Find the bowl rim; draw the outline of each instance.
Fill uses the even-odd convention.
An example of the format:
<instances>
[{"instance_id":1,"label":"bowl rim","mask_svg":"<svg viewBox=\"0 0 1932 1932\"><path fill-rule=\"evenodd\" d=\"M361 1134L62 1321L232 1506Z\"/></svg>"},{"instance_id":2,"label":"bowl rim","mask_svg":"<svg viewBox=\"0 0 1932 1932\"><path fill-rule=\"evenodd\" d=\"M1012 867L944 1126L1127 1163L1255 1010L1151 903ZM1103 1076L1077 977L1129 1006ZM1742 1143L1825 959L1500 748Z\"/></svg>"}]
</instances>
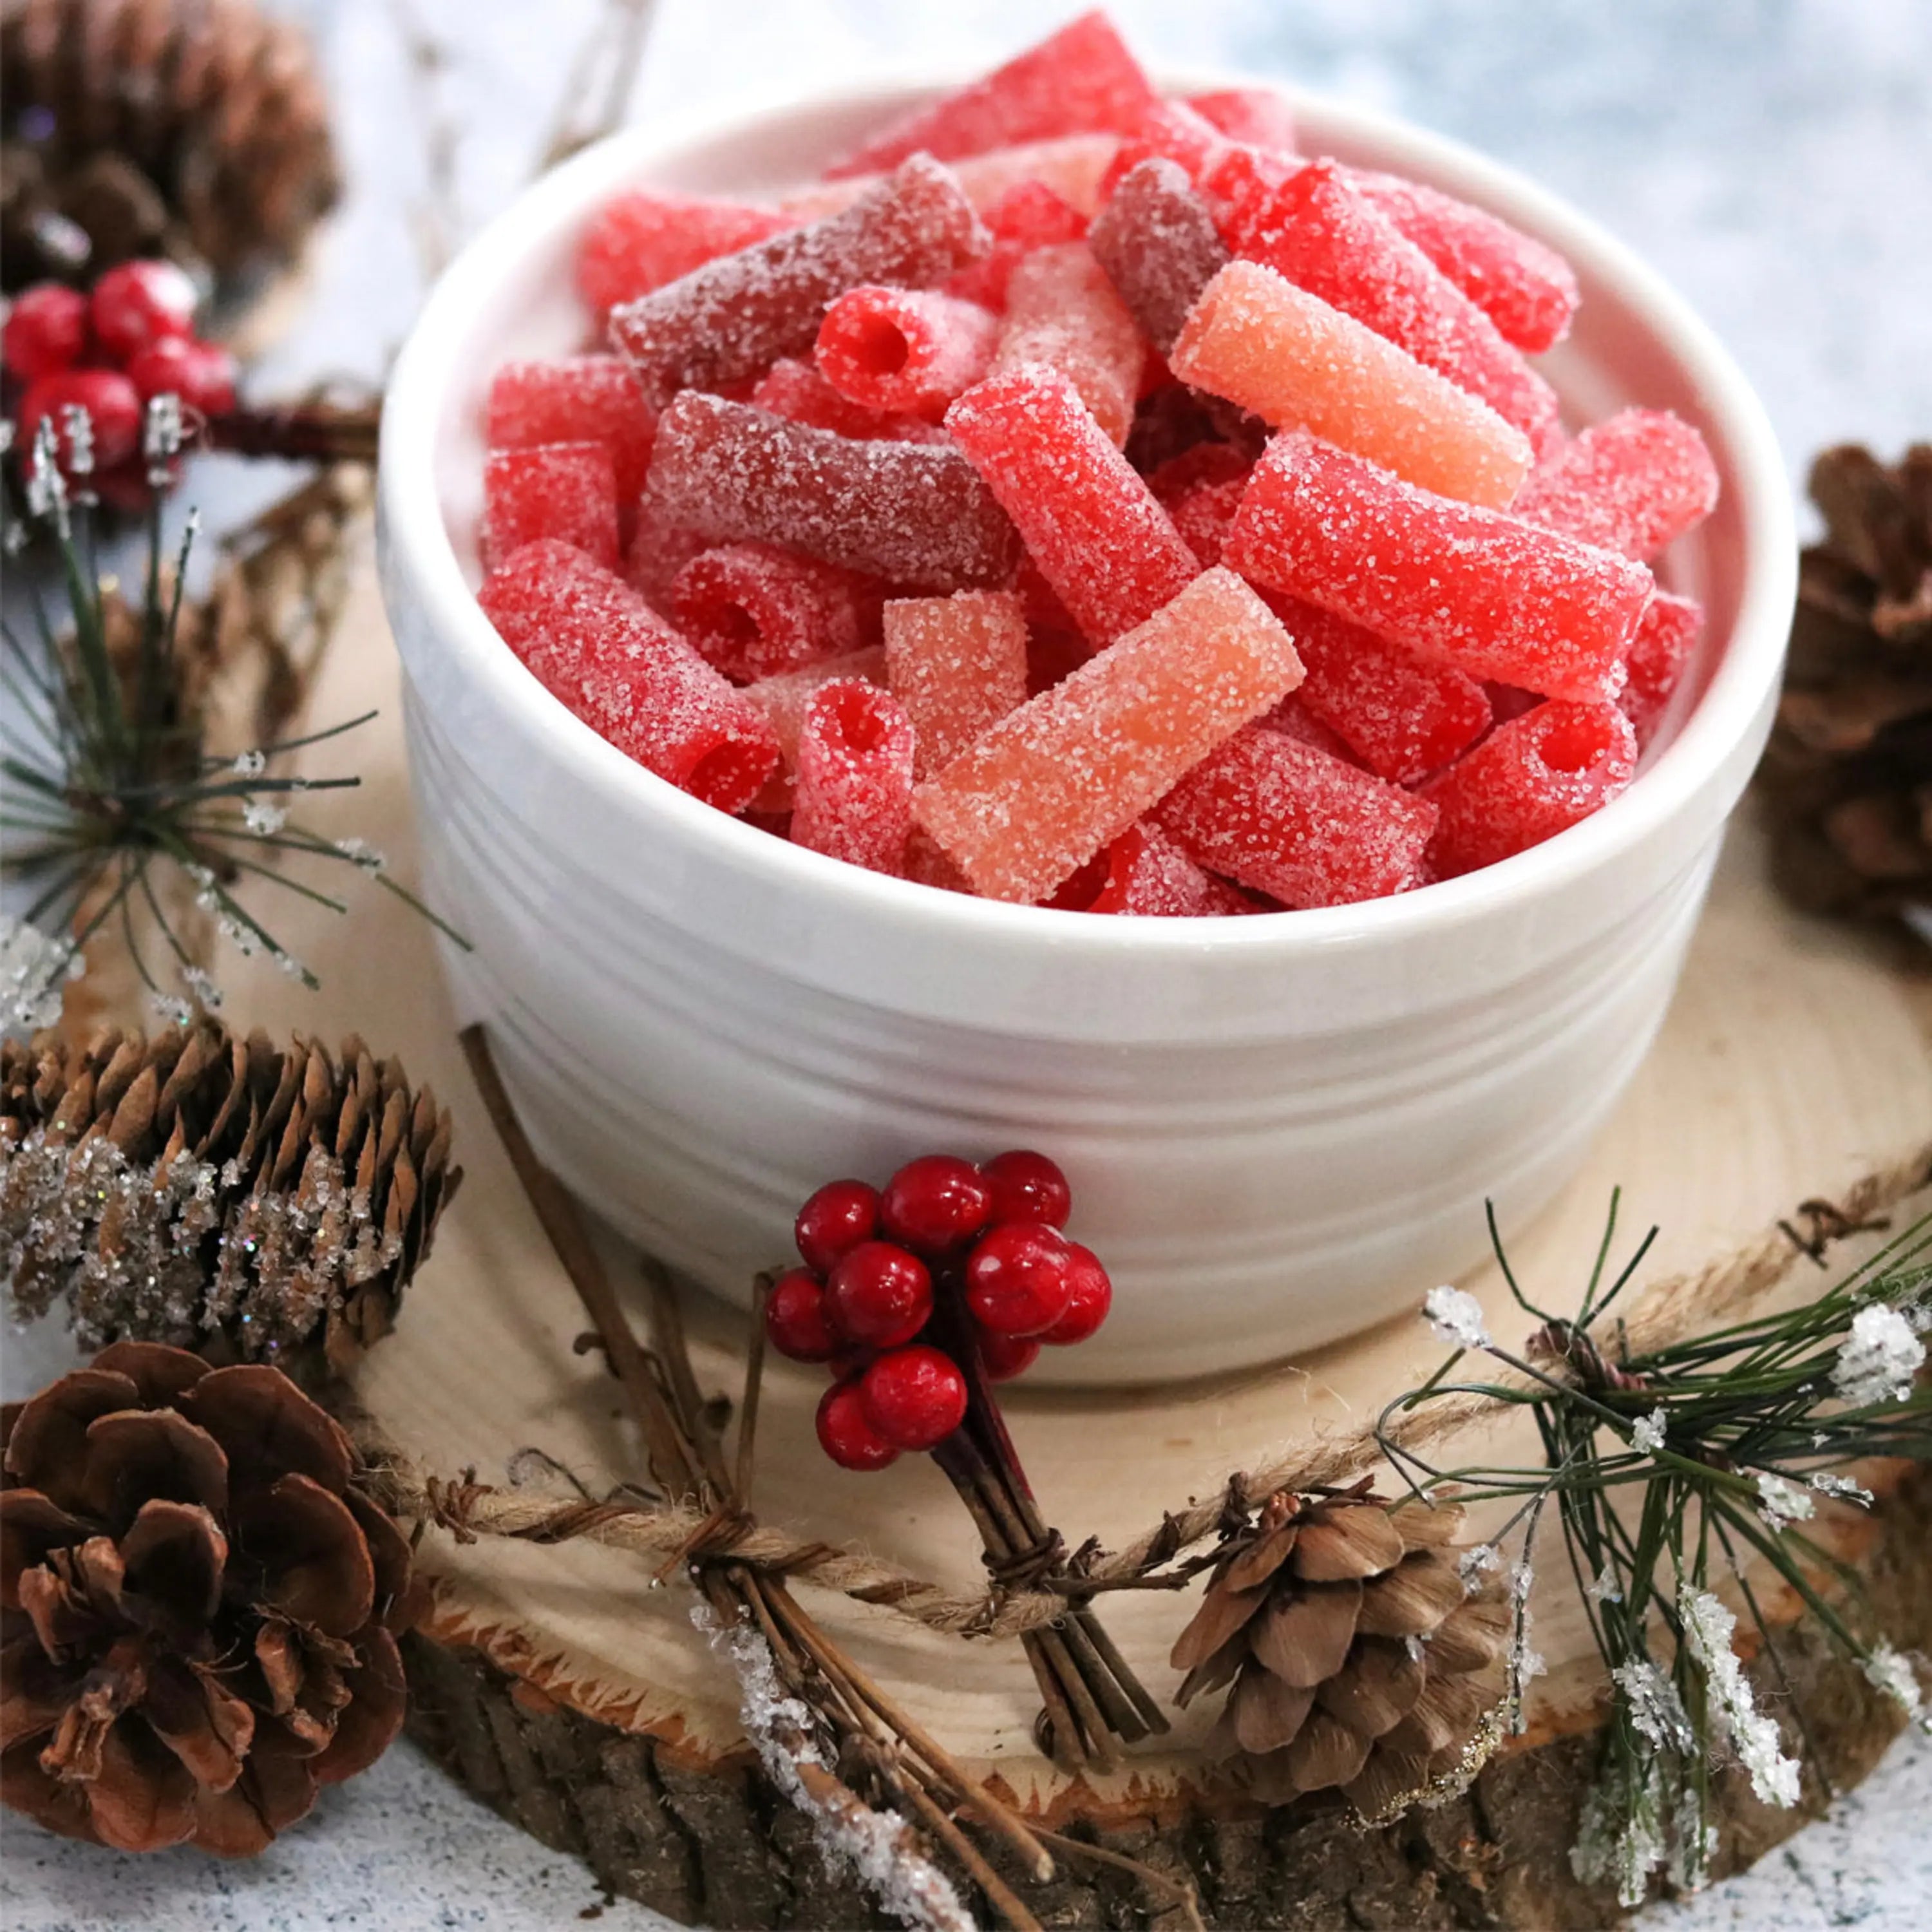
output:
<instances>
[{"instance_id":1,"label":"bowl rim","mask_svg":"<svg viewBox=\"0 0 1932 1932\"><path fill-rule=\"evenodd\" d=\"M1563 893L1658 837L1723 780L1740 746L1766 717L1780 674L1797 578L1796 518L1782 456L1762 404L1708 325L1635 251L1552 191L1465 144L1379 111L1251 74L1191 68L1155 74L1169 94L1231 86L1268 86L1286 97L1300 121L1375 147L1390 167L1447 187L1549 241L1591 278L1611 284L1691 382L1709 425L1730 452L1743 538L1742 578L1731 632L1710 682L1672 741L1618 800L1551 840L1458 878L1362 903L1240 918L1114 919L964 896L859 868L782 841L700 802L620 752L539 686L488 621L466 579L442 512L435 458L455 364L449 340L525 254L604 196L701 145L835 110L843 114L903 109L963 78L947 72L766 98L613 134L530 185L467 243L434 286L394 366L385 396L377 482L385 602L405 576L441 649L497 710L515 716L535 755L566 764L608 810L656 832L674 831L695 857L771 891L814 891L877 930L917 931L922 938L1113 962L1129 956L1277 956L1284 959L1426 940ZM398 651L409 670L418 626L395 622Z\"/></svg>"}]
</instances>

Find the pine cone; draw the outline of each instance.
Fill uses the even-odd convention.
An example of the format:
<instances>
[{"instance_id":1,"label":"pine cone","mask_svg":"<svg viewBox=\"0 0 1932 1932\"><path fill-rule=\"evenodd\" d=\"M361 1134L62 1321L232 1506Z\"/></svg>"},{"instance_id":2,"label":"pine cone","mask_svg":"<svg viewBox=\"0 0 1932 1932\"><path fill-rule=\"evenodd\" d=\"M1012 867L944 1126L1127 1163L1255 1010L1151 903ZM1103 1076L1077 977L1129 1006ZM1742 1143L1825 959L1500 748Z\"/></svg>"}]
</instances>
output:
<instances>
[{"instance_id":1,"label":"pine cone","mask_svg":"<svg viewBox=\"0 0 1932 1932\"><path fill-rule=\"evenodd\" d=\"M1510 1611L1494 1583L1472 1592L1464 1584L1450 1541L1462 1526L1460 1506L1389 1505L1368 1492L1310 1498L1280 1491L1264 1504L1253 1530L1234 1540L1216 1567L1204 1603L1173 1648L1172 1664L1187 1673L1176 1701L1234 1684L1215 1736L1217 1747L1238 1753L1240 1774L1256 1798L1271 1804L1336 1786L1363 1816L1381 1818L1456 1769L1503 1691Z\"/></svg>"},{"instance_id":2,"label":"pine cone","mask_svg":"<svg viewBox=\"0 0 1932 1932\"><path fill-rule=\"evenodd\" d=\"M253 1855L311 1807L319 1788L366 1769L395 1737L404 1715L405 1685L396 1638L418 1610L408 1540L357 1486L358 1462L346 1433L276 1368L252 1364L214 1370L196 1355L153 1344L121 1342L5 1414L0 1570L4 1694L0 1723L0 1798L58 1833L135 1852L188 1841L226 1856Z\"/></svg>"},{"instance_id":3,"label":"pine cone","mask_svg":"<svg viewBox=\"0 0 1932 1932\"><path fill-rule=\"evenodd\" d=\"M1804 550L1784 694L1758 780L1773 832L1774 875L1787 896L1807 910L1884 917L1932 905L1932 445L1917 444L1889 469L1861 447L1828 449L1814 463L1809 488L1828 525L1825 540Z\"/></svg>"},{"instance_id":4,"label":"pine cone","mask_svg":"<svg viewBox=\"0 0 1932 1932\"><path fill-rule=\"evenodd\" d=\"M121 260L167 251L227 278L291 258L339 190L322 82L304 32L245 0L0 0L0 69L4 69L3 273L8 290L44 275L86 281Z\"/></svg>"},{"instance_id":5,"label":"pine cone","mask_svg":"<svg viewBox=\"0 0 1932 1932\"><path fill-rule=\"evenodd\" d=\"M83 1347L124 1337L190 1344L254 1358L320 1348L331 1366L344 1369L392 1327L401 1293L428 1250L437 1219L461 1177L450 1164L451 1119L427 1088L412 1093L398 1061L376 1061L358 1038L344 1042L339 1068L320 1046L299 1040L281 1049L258 1031L244 1042L206 1018L149 1040L110 1030L77 1048L54 1033L0 1045L0 1270L11 1282L17 1313L37 1316L64 1294Z\"/></svg>"}]
</instances>

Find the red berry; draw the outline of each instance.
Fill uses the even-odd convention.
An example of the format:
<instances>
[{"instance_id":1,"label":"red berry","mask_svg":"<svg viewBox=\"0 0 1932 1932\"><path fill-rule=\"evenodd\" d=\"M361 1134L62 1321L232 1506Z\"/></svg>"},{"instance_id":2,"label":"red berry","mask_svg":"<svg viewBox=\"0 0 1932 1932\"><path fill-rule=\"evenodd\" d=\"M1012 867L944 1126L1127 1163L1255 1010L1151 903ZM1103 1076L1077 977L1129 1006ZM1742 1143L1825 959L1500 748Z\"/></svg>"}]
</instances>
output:
<instances>
[{"instance_id":1,"label":"red berry","mask_svg":"<svg viewBox=\"0 0 1932 1932\"><path fill-rule=\"evenodd\" d=\"M1040 1352L1041 1342L1033 1339L1011 1336L991 1332L982 1332L978 1338L982 1360L989 1381L1000 1382L1017 1378L1034 1364Z\"/></svg>"},{"instance_id":2,"label":"red berry","mask_svg":"<svg viewBox=\"0 0 1932 1932\"><path fill-rule=\"evenodd\" d=\"M775 1350L791 1359L806 1363L829 1360L838 1349L838 1340L831 1330L826 1316L823 1286L816 1275L803 1269L794 1269L782 1275L772 1286L764 1307L767 1338Z\"/></svg>"},{"instance_id":3,"label":"red berry","mask_svg":"<svg viewBox=\"0 0 1932 1932\"><path fill-rule=\"evenodd\" d=\"M0 335L0 354L8 370L23 382L28 383L69 367L79 358L87 345L88 305L86 297L76 291L56 283L46 282L29 286L14 301Z\"/></svg>"},{"instance_id":4,"label":"red berry","mask_svg":"<svg viewBox=\"0 0 1932 1932\"><path fill-rule=\"evenodd\" d=\"M1104 1267L1090 1250L1077 1244L1070 1244L1072 1263L1069 1274L1069 1297L1065 1312L1040 1339L1053 1346L1070 1346L1088 1340L1101 1326L1111 1308L1112 1283Z\"/></svg>"},{"instance_id":5,"label":"red berry","mask_svg":"<svg viewBox=\"0 0 1932 1932\"><path fill-rule=\"evenodd\" d=\"M819 1403L815 1418L816 1431L823 1450L832 1461L846 1468L860 1471L880 1470L896 1460L899 1450L878 1430L866 1413L859 1382L848 1381L830 1388Z\"/></svg>"},{"instance_id":6,"label":"red berry","mask_svg":"<svg viewBox=\"0 0 1932 1932\"><path fill-rule=\"evenodd\" d=\"M40 379L28 389L19 407L18 428L21 445L31 452L43 419L52 420L59 465L70 475L74 474L66 412L74 406L86 410L90 422L94 468L103 471L114 468L139 451L143 412L138 394L124 374L112 370L71 369Z\"/></svg>"},{"instance_id":7,"label":"red berry","mask_svg":"<svg viewBox=\"0 0 1932 1932\"><path fill-rule=\"evenodd\" d=\"M188 275L173 263L160 260L137 260L124 263L104 273L95 284L92 296L91 316L95 338L105 350L124 362L161 338L191 334L196 293Z\"/></svg>"},{"instance_id":8,"label":"red berry","mask_svg":"<svg viewBox=\"0 0 1932 1932\"><path fill-rule=\"evenodd\" d=\"M861 1180L843 1180L830 1182L814 1192L800 1210L795 1224L795 1238L800 1255L809 1268L826 1275L842 1256L874 1236L878 1226L879 1198L878 1191Z\"/></svg>"},{"instance_id":9,"label":"red berry","mask_svg":"<svg viewBox=\"0 0 1932 1932\"><path fill-rule=\"evenodd\" d=\"M901 1168L888 1182L882 1197L881 1216L884 1228L892 1237L922 1254L939 1255L964 1244L985 1227L992 1216L992 1193L976 1169L964 1160L946 1154L918 1158Z\"/></svg>"},{"instance_id":10,"label":"red berry","mask_svg":"<svg viewBox=\"0 0 1932 1932\"><path fill-rule=\"evenodd\" d=\"M976 1245L965 1266L966 1298L970 1310L982 1327L994 1334L1021 1337L1041 1335L1058 1320L1067 1308L1072 1250L1056 1230L1036 1222L1010 1222L995 1225Z\"/></svg>"},{"instance_id":11,"label":"red berry","mask_svg":"<svg viewBox=\"0 0 1932 1932\"><path fill-rule=\"evenodd\" d=\"M826 1307L830 1324L840 1339L877 1348L890 1348L911 1340L925 1324L932 1310L930 1274L922 1262L902 1248L884 1241L868 1241L852 1250L835 1264L826 1285Z\"/></svg>"},{"instance_id":12,"label":"red berry","mask_svg":"<svg viewBox=\"0 0 1932 1932\"><path fill-rule=\"evenodd\" d=\"M937 1348L920 1345L896 1349L880 1357L866 1372L860 1385L866 1416L881 1436L898 1448L921 1451L932 1448L956 1430L965 1418L968 1394L964 1376L950 1358Z\"/></svg>"},{"instance_id":13,"label":"red berry","mask_svg":"<svg viewBox=\"0 0 1932 1932\"><path fill-rule=\"evenodd\" d=\"M216 344L167 337L152 344L128 359L124 371L145 402L164 392L177 394L185 408L203 416L220 416L234 408L237 367L230 353Z\"/></svg>"},{"instance_id":14,"label":"red berry","mask_svg":"<svg viewBox=\"0 0 1932 1932\"><path fill-rule=\"evenodd\" d=\"M981 1166L980 1172L993 1192L993 1218L1000 1221L1035 1222L1063 1228L1072 1208L1070 1187L1060 1168L1046 1156L1030 1150L1013 1150L998 1155Z\"/></svg>"}]
</instances>

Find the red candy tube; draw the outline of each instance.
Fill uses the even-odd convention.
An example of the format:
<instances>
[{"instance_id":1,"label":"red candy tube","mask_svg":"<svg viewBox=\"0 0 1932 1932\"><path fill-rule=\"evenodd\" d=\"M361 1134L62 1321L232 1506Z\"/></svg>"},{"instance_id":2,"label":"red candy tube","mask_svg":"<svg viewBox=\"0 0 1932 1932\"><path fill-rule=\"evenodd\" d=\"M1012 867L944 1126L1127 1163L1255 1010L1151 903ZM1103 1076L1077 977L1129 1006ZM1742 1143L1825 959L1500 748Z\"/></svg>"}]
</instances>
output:
<instances>
[{"instance_id":1,"label":"red candy tube","mask_svg":"<svg viewBox=\"0 0 1932 1932\"><path fill-rule=\"evenodd\" d=\"M704 197L640 189L616 195L592 219L579 244L576 280L587 305L599 316L679 278L712 260L748 248L796 224L792 218L773 210Z\"/></svg>"},{"instance_id":2,"label":"red candy tube","mask_svg":"<svg viewBox=\"0 0 1932 1932\"><path fill-rule=\"evenodd\" d=\"M1670 412L1630 409L1589 427L1534 471L1511 510L1526 520L1642 561L1654 556L1708 514L1719 496L1719 478L1711 454L1698 430Z\"/></svg>"},{"instance_id":3,"label":"red candy tube","mask_svg":"<svg viewBox=\"0 0 1932 1932\"><path fill-rule=\"evenodd\" d=\"M1648 745L1682 679L1702 632L1702 610L1696 601L1659 590L1641 618L1625 660L1629 680L1619 701L1633 724L1640 746Z\"/></svg>"},{"instance_id":4,"label":"red candy tube","mask_svg":"<svg viewBox=\"0 0 1932 1932\"><path fill-rule=\"evenodd\" d=\"M602 442L611 453L620 511L632 507L641 488L655 433L656 416L626 362L614 355L589 355L548 361L518 361L502 364L492 379L486 410L486 440L491 448L519 448L546 443Z\"/></svg>"},{"instance_id":5,"label":"red candy tube","mask_svg":"<svg viewBox=\"0 0 1932 1932\"><path fill-rule=\"evenodd\" d=\"M1637 747L1630 719L1612 703L1549 702L1499 727L1478 747L1430 785L1424 795L1442 814L1428 855L1436 876L1447 879L1486 866L1543 842L1591 814L1628 787L1634 776Z\"/></svg>"},{"instance_id":6,"label":"red candy tube","mask_svg":"<svg viewBox=\"0 0 1932 1932\"><path fill-rule=\"evenodd\" d=\"M1256 468L1227 542L1227 561L1255 582L1297 596L1480 678L1515 684L1550 697L1612 696L1624 679L1621 659L1654 586L1644 567L1501 513L1432 495L1301 433L1277 436Z\"/></svg>"},{"instance_id":7,"label":"red candy tube","mask_svg":"<svg viewBox=\"0 0 1932 1932\"><path fill-rule=\"evenodd\" d=\"M484 464L483 514L478 544L487 569L533 542L552 538L570 544L606 568L615 569L620 555L619 509L615 473L610 449L599 441L554 443L490 452Z\"/></svg>"},{"instance_id":8,"label":"red candy tube","mask_svg":"<svg viewBox=\"0 0 1932 1932\"><path fill-rule=\"evenodd\" d=\"M876 634L881 592L859 574L764 543L744 543L706 550L685 566L672 585L671 614L680 631L712 664L736 682L747 682L793 671L817 661L859 650Z\"/></svg>"},{"instance_id":9,"label":"red candy tube","mask_svg":"<svg viewBox=\"0 0 1932 1932\"><path fill-rule=\"evenodd\" d=\"M1084 133L1123 131L1156 96L1150 82L1105 14L1096 10L1080 17L975 83L926 107L916 109L827 172L832 178L886 168L920 150L946 161L1006 146Z\"/></svg>"},{"instance_id":10,"label":"red candy tube","mask_svg":"<svg viewBox=\"0 0 1932 1932\"><path fill-rule=\"evenodd\" d=\"M1242 197L1231 216L1228 238L1237 254L1260 262L1401 346L1418 361L1484 400L1540 448L1558 425L1558 406L1555 393L1503 338L1486 314L1448 279L1360 192L1338 163L1318 160L1303 168L1277 187Z\"/></svg>"},{"instance_id":11,"label":"red candy tube","mask_svg":"<svg viewBox=\"0 0 1932 1932\"><path fill-rule=\"evenodd\" d=\"M964 394L948 412L945 426L1018 528L1042 576L1094 645L1104 646L1147 620L1172 599L1198 572L1196 559L1144 482L1100 428L1071 385L1051 370L1022 368L991 379Z\"/></svg>"},{"instance_id":12,"label":"red candy tube","mask_svg":"<svg viewBox=\"0 0 1932 1932\"><path fill-rule=\"evenodd\" d=\"M713 388L759 374L779 356L809 351L829 304L847 290L870 283L922 288L937 285L985 253L991 241L952 174L926 154L910 158L844 212L716 260L613 312L611 339L635 367L648 398L661 405L681 388Z\"/></svg>"},{"instance_id":13,"label":"red candy tube","mask_svg":"<svg viewBox=\"0 0 1932 1932\"><path fill-rule=\"evenodd\" d=\"M752 389L748 400L755 406L800 423L856 440L944 442L944 434L934 424L920 418L889 413L867 407L840 394L826 380L814 364L787 357L776 362Z\"/></svg>"},{"instance_id":14,"label":"red candy tube","mask_svg":"<svg viewBox=\"0 0 1932 1932\"><path fill-rule=\"evenodd\" d=\"M887 683L905 709L916 732L916 775L922 780L942 768L986 730L1025 702L1028 694L1028 631L1022 598L1015 592L962 592L946 598L893 600L884 606L883 623Z\"/></svg>"},{"instance_id":15,"label":"red candy tube","mask_svg":"<svg viewBox=\"0 0 1932 1932\"><path fill-rule=\"evenodd\" d=\"M947 292L995 310L1004 309L1012 268L1033 248L1084 238L1088 229L1088 219L1048 184L1030 177L1007 191L983 216L994 243L987 255L963 271L947 285Z\"/></svg>"},{"instance_id":16,"label":"red candy tube","mask_svg":"<svg viewBox=\"0 0 1932 1932\"><path fill-rule=\"evenodd\" d=\"M1180 165L1162 157L1148 157L1124 176L1092 225L1088 238L1092 250L1142 332L1162 355L1170 351L1191 308L1208 282L1229 259L1211 213Z\"/></svg>"},{"instance_id":17,"label":"red candy tube","mask_svg":"<svg viewBox=\"0 0 1932 1932\"><path fill-rule=\"evenodd\" d=\"M1226 916L1242 915L1253 909L1237 890L1204 871L1174 840L1153 820L1143 820L1130 829L1107 848L1098 890L1082 909L1088 912L1132 916Z\"/></svg>"},{"instance_id":18,"label":"red candy tube","mask_svg":"<svg viewBox=\"0 0 1932 1932\"><path fill-rule=\"evenodd\" d=\"M985 376L1000 339L1000 322L988 309L944 293L868 285L849 290L832 303L819 329L814 353L818 368L832 387L852 401L890 415L914 415L936 422L956 397Z\"/></svg>"},{"instance_id":19,"label":"red candy tube","mask_svg":"<svg viewBox=\"0 0 1932 1932\"><path fill-rule=\"evenodd\" d=\"M1010 523L972 466L957 450L942 445L856 440L699 392L681 394L660 419L645 501L655 515L718 542L754 540L775 543L902 586L942 588L1003 584L1010 574L1017 550Z\"/></svg>"},{"instance_id":20,"label":"red candy tube","mask_svg":"<svg viewBox=\"0 0 1932 1932\"><path fill-rule=\"evenodd\" d=\"M826 682L813 694L805 708L797 746L791 837L795 844L872 870L897 874L903 869L914 783L914 729L903 709L890 694L862 680L847 680Z\"/></svg>"},{"instance_id":21,"label":"red candy tube","mask_svg":"<svg viewBox=\"0 0 1932 1932\"><path fill-rule=\"evenodd\" d=\"M1184 104L1233 140L1277 153L1292 155L1296 152L1296 134L1292 110L1286 98L1270 88L1237 88L1200 93L1185 97Z\"/></svg>"},{"instance_id":22,"label":"red candy tube","mask_svg":"<svg viewBox=\"0 0 1932 1932\"><path fill-rule=\"evenodd\" d=\"M793 802L793 776L806 707L812 695L824 684L838 680L857 680L883 687L886 679L883 647L873 646L758 681L744 687L742 695L763 710L771 725L780 749L780 766L754 803L754 809L778 814L790 812Z\"/></svg>"},{"instance_id":23,"label":"red candy tube","mask_svg":"<svg viewBox=\"0 0 1932 1932\"><path fill-rule=\"evenodd\" d=\"M1111 441L1124 446L1133 420L1145 352L1137 326L1087 243L1077 242L1040 247L1016 263L1009 280L1006 313L993 368L996 374L1032 365L1056 370L1071 383Z\"/></svg>"},{"instance_id":24,"label":"red candy tube","mask_svg":"<svg viewBox=\"0 0 1932 1932\"><path fill-rule=\"evenodd\" d=\"M1253 728L1240 734L1189 772L1162 802L1156 815L1161 824L1203 866L1296 908L1350 903L1390 895L1415 884L1437 814L1435 806L1282 732Z\"/></svg>"},{"instance_id":25,"label":"red candy tube","mask_svg":"<svg viewBox=\"0 0 1932 1932\"><path fill-rule=\"evenodd\" d=\"M742 811L758 794L778 764L778 746L763 711L740 694L619 578L568 544L548 540L524 547L488 577L478 601L506 642L553 694L616 748L679 788L730 814Z\"/></svg>"},{"instance_id":26,"label":"red candy tube","mask_svg":"<svg viewBox=\"0 0 1932 1932\"><path fill-rule=\"evenodd\" d=\"M1168 460L1148 476L1150 489L1172 518L1175 526L1204 568L1220 563L1227 534L1244 494L1252 464L1240 451L1227 443L1205 442Z\"/></svg>"}]
</instances>

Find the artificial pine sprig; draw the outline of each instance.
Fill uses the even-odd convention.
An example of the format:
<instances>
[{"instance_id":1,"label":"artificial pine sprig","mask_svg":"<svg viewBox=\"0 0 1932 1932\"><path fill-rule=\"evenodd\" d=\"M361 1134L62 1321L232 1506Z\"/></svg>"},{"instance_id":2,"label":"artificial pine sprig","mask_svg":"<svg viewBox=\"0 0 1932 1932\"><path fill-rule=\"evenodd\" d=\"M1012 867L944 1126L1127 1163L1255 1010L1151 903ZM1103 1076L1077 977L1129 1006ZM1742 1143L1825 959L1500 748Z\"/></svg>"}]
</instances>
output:
<instances>
[{"instance_id":1,"label":"artificial pine sprig","mask_svg":"<svg viewBox=\"0 0 1932 1932\"><path fill-rule=\"evenodd\" d=\"M1376 1431L1383 1452L1413 1488L1521 1498L1496 1540L1522 1535L1515 1690L1531 1672L1526 1610L1529 1556L1545 1504L1554 1502L1568 1562L1612 1688L1596 1785L1586 1804L1572 1863L1586 1882L1612 1882L1626 1905L1640 1902L1655 1871L1686 1887L1701 1882L1713 1845L1708 1799L1713 1763L1735 1761L1762 1802L1789 1807L1799 1797L1801 1771L1771 1715L1758 1709L1732 1640L1738 1618L1717 1592L1726 1587L1754 1626L1772 1672L1789 1688L1775 1640L1747 1570L1753 1558L1768 1564L1874 1685L1922 1723L1928 1721L1913 1666L1872 1628L1858 1575L1804 1526L1832 1508L1868 1508L1873 1497L1844 1467L1876 1457L1932 1459L1932 1392L1919 1375L1932 1318L1932 1216L1919 1221L1811 1301L1652 1348L1631 1348L1622 1323L1604 1319L1635 1275L1656 1230L1606 1285L1618 1210L1615 1196L1595 1265L1575 1316L1555 1316L1522 1293L1490 1216L1496 1254L1514 1298L1539 1324L1519 1354L1496 1342L1474 1298L1450 1287L1432 1291L1425 1306L1432 1329L1456 1350L1426 1383L1388 1406ZM1540 1466L1438 1468L1394 1438L1396 1418L1451 1395L1474 1396L1531 1410L1543 1444ZM1487 1354L1515 1372L1510 1382L1456 1378L1456 1367L1471 1352Z\"/></svg>"},{"instance_id":2,"label":"artificial pine sprig","mask_svg":"<svg viewBox=\"0 0 1932 1932\"><path fill-rule=\"evenodd\" d=\"M99 570L95 553L89 428L84 411L70 410L62 427L72 488L64 476L52 424L44 424L26 466L26 520L9 518L4 538L10 554L24 548L30 524L51 538L64 587L67 624L58 628L31 580L22 587L34 634L29 643L6 623L0 677L9 704L0 758L0 826L8 834L5 870L39 886L22 917L0 940L0 1025L47 1024L90 942L116 923L157 1011L172 1019L220 1003L215 982L168 918L157 878L176 868L219 932L244 954L262 951L310 988L319 982L239 896L245 881L258 878L341 914L345 903L286 870L290 860L316 858L363 870L461 944L465 942L386 872L383 855L359 838L328 839L295 820L289 803L298 794L356 788L358 778L280 776L269 767L281 754L340 736L370 721L373 712L304 736L231 752L209 748L204 705L183 640L183 584L197 522L192 514L172 565L166 554L158 488L149 513L142 594L137 604ZM148 406L143 450L158 486L179 452L182 420L174 398L160 396ZM154 920L189 998L164 991L137 939L133 914L142 904Z\"/></svg>"}]
</instances>

